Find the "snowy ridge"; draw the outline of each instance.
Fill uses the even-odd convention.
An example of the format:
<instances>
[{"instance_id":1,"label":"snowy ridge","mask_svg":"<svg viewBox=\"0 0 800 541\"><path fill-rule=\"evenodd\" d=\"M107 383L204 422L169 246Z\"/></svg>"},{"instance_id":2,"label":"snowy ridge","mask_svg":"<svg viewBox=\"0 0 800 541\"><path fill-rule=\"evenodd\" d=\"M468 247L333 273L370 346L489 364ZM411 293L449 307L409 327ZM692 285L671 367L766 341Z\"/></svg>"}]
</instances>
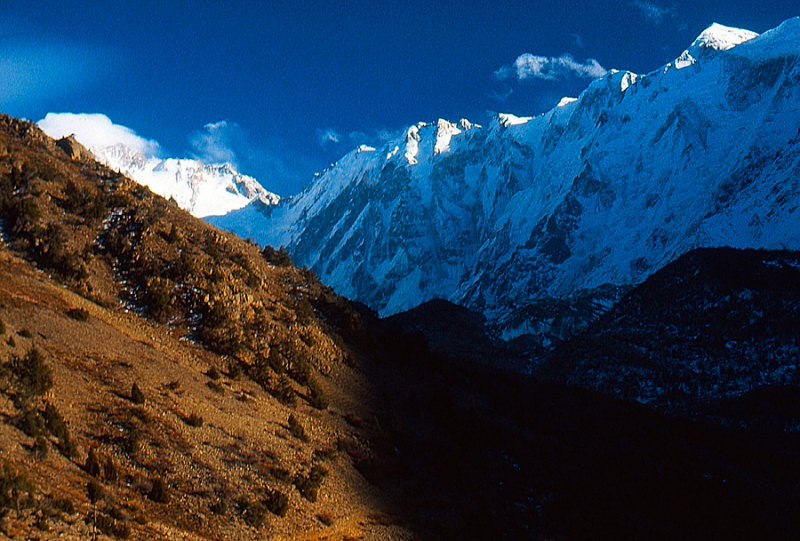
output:
<instances>
[{"instance_id":1,"label":"snowy ridge","mask_svg":"<svg viewBox=\"0 0 800 541\"><path fill-rule=\"evenodd\" d=\"M268 206L277 204L280 198L276 195L265 190L254 178L237 173L229 164L218 164L210 165L194 159L159 158L147 157L142 153L131 149L122 144L116 144L111 146L89 148L97 160L148 187L154 192L166 198L174 198L180 207L199 217L205 217L224 214L243 207L255 199Z\"/></svg>"},{"instance_id":2,"label":"snowy ridge","mask_svg":"<svg viewBox=\"0 0 800 541\"><path fill-rule=\"evenodd\" d=\"M236 232L246 225L255 240L288 248L297 264L306 265L341 293L389 315L439 296L478 310L507 338L531 333L543 336L542 343L568 335L608 308L627 289L691 248L709 246L800 249L800 22L798 18L761 35L713 24L674 62L646 75L614 70L594 81L576 100L564 100L546 114L527 118L501 114L486 128L443 121L412 126L403 137L374 152L353 151L312 182L302 193L271 208L243 209L209 221Z\"/></svg>"}]
</instances>

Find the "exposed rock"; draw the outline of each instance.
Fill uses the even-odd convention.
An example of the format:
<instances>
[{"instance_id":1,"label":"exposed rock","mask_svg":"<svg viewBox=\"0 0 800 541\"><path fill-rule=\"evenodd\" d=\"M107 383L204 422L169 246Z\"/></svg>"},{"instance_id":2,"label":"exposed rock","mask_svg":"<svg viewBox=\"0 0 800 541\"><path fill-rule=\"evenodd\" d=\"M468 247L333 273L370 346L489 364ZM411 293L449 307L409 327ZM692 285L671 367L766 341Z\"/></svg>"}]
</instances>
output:
<instances>
[{"instance_id":1,"label":"exposed rock","mask_svg":"<svg viewBox=\"0 0 800 541\"><path fill-rule=\"evenodd\" d=\"M83 161L91 158L91 155L85 147L75 139L74 134L62 138L56 141L56 145L68 155L72 160L79 161Z\"/></svg>"}]
</instances>

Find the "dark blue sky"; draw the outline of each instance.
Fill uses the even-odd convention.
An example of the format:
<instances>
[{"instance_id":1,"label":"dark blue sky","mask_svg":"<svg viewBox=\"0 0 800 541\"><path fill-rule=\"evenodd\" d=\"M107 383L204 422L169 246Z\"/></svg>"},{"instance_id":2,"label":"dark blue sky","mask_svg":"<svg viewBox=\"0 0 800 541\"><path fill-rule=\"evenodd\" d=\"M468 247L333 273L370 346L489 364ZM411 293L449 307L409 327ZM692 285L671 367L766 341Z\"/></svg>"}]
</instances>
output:
<instances>
[{"instance_id":1,"label":"dark blue sky","mask_svg":"<svg viewBox=\"0 0 800 541\"><path fill-rule=\"evenodd\" d=\"M533 2L463 1L238 1L94 1L50 3L0 0L0 110L36 121L49 112L102 113L144 137L158 141L167 155L180 156L201 153L198 141L209 141L235 153L241 171L256 176L267 188L286 196L298 190L313 174L360 143L377 141L382 134L421 121L468 118L481 124L498 111L530 116L552 107L562 95L577 95L588 83L592 66L648 72L675 58L712 21L762 32L800 13L796 0L767 2L635 0L611 1L596 6L584 1ZM524 53L551 63L522 79L514 61ZM203 126L225 120L211 132Z\"/></svg>"}]
</instances>

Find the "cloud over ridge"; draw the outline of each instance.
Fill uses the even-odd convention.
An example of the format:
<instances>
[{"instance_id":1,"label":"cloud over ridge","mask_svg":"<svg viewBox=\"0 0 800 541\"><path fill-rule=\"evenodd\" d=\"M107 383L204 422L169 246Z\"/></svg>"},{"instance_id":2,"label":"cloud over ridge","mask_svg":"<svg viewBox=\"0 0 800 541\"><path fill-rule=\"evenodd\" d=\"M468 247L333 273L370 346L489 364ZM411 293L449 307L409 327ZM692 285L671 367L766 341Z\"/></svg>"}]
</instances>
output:
<instances>
[{"instance_id":1,"label":"cloud over ridge","mask_svg":"<svg viewBox=\"0 0 800 541\"><path fill-rule=\"evenodd\" d=\"M161 148L156 141L146 139L138 135L130 128L113 123L108 116L99 113L91 114L57 113L51 112L36 124L48 135L56 139L74 134L77 140L87 148L111 146L117 144L122 144L131 149L140 152L148 157L160 156Z\"/></svg>"},{"instance_id":2,"label":"cloud over ridge","mask_svg":"<svg viewBox=\"0 0 800 541\"><path fill-rule=\"evenodd\" d=\"M564 54L558 57L547 57L526 53L519 56L511 66L504 66L495 72L495 77L501 80L515 78L521 81L529 79L537 79L551 81L563 80L570 77L587 78L593 79L604 76L608 71L596 60L591 58L583 63L576 61L572 55Z\"/></svg>"}]
</instances>

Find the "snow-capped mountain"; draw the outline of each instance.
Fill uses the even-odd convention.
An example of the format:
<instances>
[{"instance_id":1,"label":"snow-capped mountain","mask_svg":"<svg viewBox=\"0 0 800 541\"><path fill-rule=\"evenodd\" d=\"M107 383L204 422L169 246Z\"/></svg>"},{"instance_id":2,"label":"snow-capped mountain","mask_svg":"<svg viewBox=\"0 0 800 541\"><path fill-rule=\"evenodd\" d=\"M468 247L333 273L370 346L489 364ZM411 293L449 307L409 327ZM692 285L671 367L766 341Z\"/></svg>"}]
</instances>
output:
<instances>
[{"instance_id":1,"label":"snow-capped mountain","mask_svg":"<svg viewBox=\"0 0 800 541\"><path fill-rule=\"evenodd\" d=\"M614 70L594 81L577 99L565 99L544 115L524 118L500 114L487 127L443 121L411 126L403 137L380 148L360 147L313 181L302 193L271 208L248 206L211 222L273 246L286 246L296 263L308 266L342 294L368 304L386 316L435 298L444 298L480 311L507 338L528 334L563 338L608 308L630 287L692 248L710 246L800 249L800 17L761 35L713 24L676 60L646 75Z\"/></svg>"},{"instance_id":2,"label":"snow-capped mountain","mask_svg":"<svg viewBox=\"0 0 800 541\"><path fill-rule=\"evenodd\" d=\"M147 156L122 144L116 144L109 146L94 146L89 149L97 160L148 187L154 192L166 198L174 198L180 207L199 217L222 215L245 206L252 201L256 200L265 205L276 205L281 198L265 190L255 178L237 173L230 164L206 164L199 160L170 158L164 159Z\"/></svg>"}]
</instances>

